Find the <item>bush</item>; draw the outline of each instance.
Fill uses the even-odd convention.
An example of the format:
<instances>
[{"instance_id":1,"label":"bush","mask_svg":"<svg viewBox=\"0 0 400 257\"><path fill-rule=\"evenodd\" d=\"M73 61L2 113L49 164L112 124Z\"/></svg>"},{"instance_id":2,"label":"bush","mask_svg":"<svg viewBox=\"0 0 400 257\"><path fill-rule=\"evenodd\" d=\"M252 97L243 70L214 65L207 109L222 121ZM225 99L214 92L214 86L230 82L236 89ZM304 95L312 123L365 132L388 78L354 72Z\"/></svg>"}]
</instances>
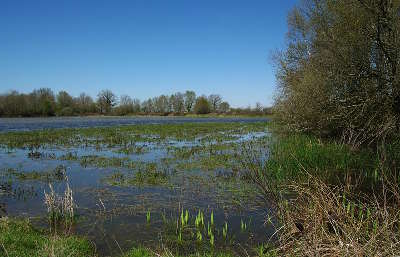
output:
<instances>
[{"instance_id":1,"label":"bush","mask_svg":"<svg viewBox=\"0 0 400 257\"><path fill-rule=\"evenodd\" d=\"M59 116L72 116L74 115L74 111L73 108L69 107L66 107L62 109L56 114Z\"/></svg>"},{"instance_id":2,"label":"bush","mask_svg":"<svg viewBox=\"0 0 400 257\"><path fill-rule=\"evenodd\" d=\"M393 136L399 131L400 99L400 73L397 67L400 60L400 17L398 13L400 2L396 1L390 4L386 1L328 0L308 0L301 6L293 10L288 17L288 48L276 55L279 90L276 101L277 116L294 131L311 132L319 135L341 137L343 141L357 147L362 145L375 144Z\"/></svg>"}]
</instances>

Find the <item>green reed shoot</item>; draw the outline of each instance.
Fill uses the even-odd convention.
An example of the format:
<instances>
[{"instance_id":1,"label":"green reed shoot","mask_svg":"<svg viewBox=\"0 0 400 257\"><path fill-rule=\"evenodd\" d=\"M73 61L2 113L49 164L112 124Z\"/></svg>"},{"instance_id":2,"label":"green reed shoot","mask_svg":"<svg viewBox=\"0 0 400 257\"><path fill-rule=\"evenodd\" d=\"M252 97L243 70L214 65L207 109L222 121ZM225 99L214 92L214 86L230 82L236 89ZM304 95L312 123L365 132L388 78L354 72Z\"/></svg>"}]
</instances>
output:
<instances>
[{"instance_id":1,"label":"green reed shoot","mask_svg":"<svg viewBox=\"0 0 400 257\"><path fill-rule=\"evenodd\" d=\"M196 235L197 241L201 242L202 240L202 233L199 231L198 230Z\"/></svg>"},{"instance_id":2,"label":"green reed shoot","mask_svg":"<svg viewBox=\"0 0 400 257\"><path fill-rule=\"evenodd\" d=\"M223 238L226 239L227 238L228 228L227 222L225 220L225 223L222 229Z\"/></svg>"},{"instance_id":3,"label":"green reed shoot","mask_svg":"<svg viewBox=\"0 0 400 257\"><path fill-rule=\"evenodd\" d=\"M241 219L241 231L243 232L247 230L247 223L242 220L244 219Z\"/></svg>"},{"instance_id":4,"label":"green reed shoot","mask_svg":"<svg viewBox=\"0 0 400 257\"><path fill-rule=\"evenodd\" d=\"M211 234L210 237L210 244L213 248L214 246L214 234Z\"/></svg>"}]
</instances>

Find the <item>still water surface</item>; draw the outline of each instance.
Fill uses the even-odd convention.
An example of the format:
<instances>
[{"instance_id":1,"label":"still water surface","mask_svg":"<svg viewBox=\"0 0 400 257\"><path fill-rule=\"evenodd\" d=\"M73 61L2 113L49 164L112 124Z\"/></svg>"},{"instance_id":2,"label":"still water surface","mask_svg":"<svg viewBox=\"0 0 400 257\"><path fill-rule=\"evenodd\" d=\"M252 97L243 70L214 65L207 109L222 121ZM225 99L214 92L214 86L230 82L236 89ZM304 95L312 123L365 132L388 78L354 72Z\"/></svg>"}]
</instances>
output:
<instances>
[{"instance_id":1,"label":"still water surface","mask_svg":"<svg viewBox=\"0 0 400 257\"><path fill-rule=\"evenodd\" d=\"M201 118L179 117L161 117L157 116L153 117L152 116L144 117L139 116L137 117L103 117L95 116L89 117L61 117L39 118L0 118L0 132L13 131L27 131L43 129L60 128L80 128L93 127L110 126L125 125L148 124L160 124L204 122L254 122L267 121L267 118L252 118L230 117L209 117Z\"/></svg>"}]
</instances>

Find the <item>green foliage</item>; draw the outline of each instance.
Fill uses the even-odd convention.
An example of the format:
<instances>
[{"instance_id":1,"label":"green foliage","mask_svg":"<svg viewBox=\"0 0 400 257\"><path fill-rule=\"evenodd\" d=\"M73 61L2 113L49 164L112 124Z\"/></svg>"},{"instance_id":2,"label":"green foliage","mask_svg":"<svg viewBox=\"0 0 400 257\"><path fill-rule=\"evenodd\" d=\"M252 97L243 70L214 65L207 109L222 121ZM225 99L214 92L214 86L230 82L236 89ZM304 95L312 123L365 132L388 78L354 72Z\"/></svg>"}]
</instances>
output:
<instances>
[{"instance_id":1,"label":"green foliage","mask_svg":"<svg viewBox=\"0 0 400 257\"><path fill-rule=\"evenodd\" d=\"M35 229L25 220L18 220L3 218L0 221L0 255L10 257L61 257L65 256L78 257L85 257L96 256L91 244L87 240L73 236L61 236L47 235Z\"/></svg>"},{"instance_id":2,"label":"green foliage","mask_svg":"<svg viewBox=\"0 0 400 257\"><path fill-rule=\"evenodd\" d=\"M206 114L210 113L211 110L210 105L208 101L205 97L199 97L196 101L194 108L194 112L197 114Z\"/></svg>"}]
</instances>

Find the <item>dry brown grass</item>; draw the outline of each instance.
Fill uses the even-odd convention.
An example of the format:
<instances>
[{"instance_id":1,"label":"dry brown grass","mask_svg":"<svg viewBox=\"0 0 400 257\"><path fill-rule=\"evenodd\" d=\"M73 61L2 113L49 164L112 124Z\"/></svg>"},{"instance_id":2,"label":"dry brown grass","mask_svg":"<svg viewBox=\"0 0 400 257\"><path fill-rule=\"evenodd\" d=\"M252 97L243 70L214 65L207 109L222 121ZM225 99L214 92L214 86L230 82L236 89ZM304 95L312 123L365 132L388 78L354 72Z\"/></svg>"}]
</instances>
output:
<instances>
[{"instance_id":1,"label":"dry brown grass","mask_svg":"<svg viewBox=\"0 0 400 257\"><path fill-rule=\"evenodd\" d=\"M45 198L44 202L47 207L48 212L49 216L50 228L56 232L57 226L62 225L65 233L66 231L68 234L71 228L74 217L74 209L75 205L72 190L69 184L68 177L66 177L66 187L64 193L64 195L60 195L56 193L51 184L49 184L50 193L44 192Z\"/></svg>"},{"instance_id":2,"label":"dry brown grass","mask_svg":"<svg viewBox=\"0 0 400 257\"><path fill-rule=\"evenodd\" d=\"M399 229L400 207L390 195L389 190L383 183L380 196L373 194L366 196L351 193L346 187L331 186L311 176L308 183L298 185L292 184L287 187L297 196L292 199L280 201L277 215L282 226L279 232L277 249L280 254L291 256L400 256L400 233Z\"/></svg>"}]
</instances>

